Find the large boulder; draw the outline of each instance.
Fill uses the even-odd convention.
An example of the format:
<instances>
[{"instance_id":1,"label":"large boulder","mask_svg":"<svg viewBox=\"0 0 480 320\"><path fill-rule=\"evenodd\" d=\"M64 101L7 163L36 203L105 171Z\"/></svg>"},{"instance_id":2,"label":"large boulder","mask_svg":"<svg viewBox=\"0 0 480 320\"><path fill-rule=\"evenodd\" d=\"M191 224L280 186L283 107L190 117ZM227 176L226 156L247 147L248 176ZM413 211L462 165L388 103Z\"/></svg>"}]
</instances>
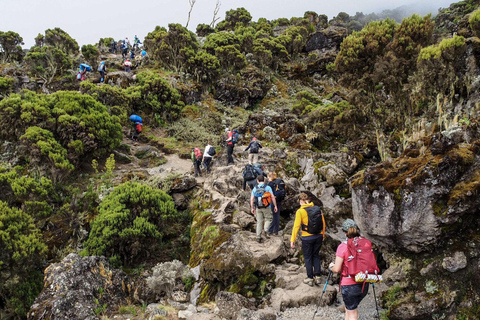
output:
<instances>
[{"instance_id":1,"label":"large boulder","mask_svg":"<svg viewBox=\"0 0 480 320\"><path fill-rule=\"evenodd\" d=\"M437 134L430 139L424 154L420 155L420 151L416 149L409 149L399 158L389 163L382 163L356 175L352 180L352 198L353 216L363 233L383 246L393 250L405 250L413 252L424 252L444 246L446 239L454 238L471 228L471 222L475 221L480 202L480 198L475 195L480 188L478 171L480 167L479 147L477 143L457 143L451 140L449 134Z\"/></svg>"},{"instance_id":2,"label":"large boulder","mask_svg":"<svg viewBox=\"0 0 480 320\"><path fill-rule=\"evenodd\" d=\"M254 233L245 231L241 231L233 235L216 249L212 255L201 267L201 277L210 281L217 281L227 285L234 283L247 272L257 271L263 274L271 274L275 271L270 264L275 261L279 261L286 258L287 254L283 240L279 237L272 237L263 243L258 243Z\"/></svg>"},{"instance_id":3,"label":"large boulder","mask_svg":"<svg viewBox=\"0 0 480 320\"><path fill-rule=\"evenodd\" d=\"M219 310L219 315L224 318L234 320L240 315L241 310L245 308L249 309L253 309L255 307L254 303L250 300L241 295L231 292L219 291L215 297L215 301Z\"/></svg>"},{"instance_id":4,"label":"large boulder","mask_svg":"<svg viewBox=\"0 0 480 320\"><path fill-rule=\"evenodd\" d=\"M31 320L49 319L54 320L98 320L95 310L105 304L108 310L117 310L120 305L126 305L131 293L132 285L125 273L119 270L111 269L105 257L92 256L82 257L72 252L60 262L50 265L45 271L44 288L40 294L35 300L27 316Z\"/></svg>"}]
</instances>

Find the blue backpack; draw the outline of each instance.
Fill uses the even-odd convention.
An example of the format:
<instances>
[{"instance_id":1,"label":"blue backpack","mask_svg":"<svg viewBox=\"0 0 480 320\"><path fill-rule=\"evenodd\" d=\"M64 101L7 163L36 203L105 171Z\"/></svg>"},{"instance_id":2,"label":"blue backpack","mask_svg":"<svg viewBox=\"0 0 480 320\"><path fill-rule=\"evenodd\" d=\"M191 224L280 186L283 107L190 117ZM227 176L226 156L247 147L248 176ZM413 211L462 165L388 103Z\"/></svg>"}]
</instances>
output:
<instances>
[{"instance_id":1,"label":"blue backpack","mask_svg":"<svg viewBox=\"0 0 480 320\"><path fill-rule=\"evenodd\" d=\"M233 130L232 139L233 144L236 144L237 143L239 139L239 135L237 130L235 130L237 129Z\"/></svg>"}]
</instances>

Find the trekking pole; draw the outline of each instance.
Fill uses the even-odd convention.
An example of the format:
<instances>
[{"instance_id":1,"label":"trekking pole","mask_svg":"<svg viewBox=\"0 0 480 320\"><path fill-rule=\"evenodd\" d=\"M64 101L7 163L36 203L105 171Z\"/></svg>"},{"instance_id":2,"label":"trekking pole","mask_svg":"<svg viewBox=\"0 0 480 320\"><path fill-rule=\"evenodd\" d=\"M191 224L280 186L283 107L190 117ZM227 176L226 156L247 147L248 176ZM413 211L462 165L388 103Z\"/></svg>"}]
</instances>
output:
<instances>
[{"instance_id":1,"label":"trekking pole","mask_svg":"<svg viewBox=\"0 0 480 320\"><path fill-rule=\"evenodd\" d=\"M312 318L312 320L314 320L315 317L321 302L323 297L324 292L325 293L328 282L330 277L332 273L331 269L330 271L329 269L329 273L327 277L326 282L323 289L320 299L319 303L318 303L314 314Z\"/></svg>"},{"instance_id":2,"label":"trekking pole","mask_svg":"<svg viewBox=\"0 0 480 320\"><path fill-rule=\"evenodd\" d=\"M374 297L376 308L377 314L377 318L380 319L378 307L377 302L375 290L375 285L372 281L371 285L372 284L373 291L374 295Z\"/></svg>"}]
</instances>

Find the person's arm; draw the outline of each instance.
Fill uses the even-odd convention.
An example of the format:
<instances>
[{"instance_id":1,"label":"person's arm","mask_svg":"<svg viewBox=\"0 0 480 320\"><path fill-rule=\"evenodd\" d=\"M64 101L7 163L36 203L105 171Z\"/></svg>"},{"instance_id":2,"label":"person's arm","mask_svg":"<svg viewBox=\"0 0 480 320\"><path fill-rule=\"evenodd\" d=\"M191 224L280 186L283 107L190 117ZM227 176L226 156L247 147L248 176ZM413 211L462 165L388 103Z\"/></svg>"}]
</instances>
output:
<instances>
[{"instance_id":1,"label":"person's arm","mask_svg":"<svg viewBox=\"0 0 480 320\"><path fill-rule=\"evenodd\" d=\"M294 225L292 230L291 241L291 248L295 248L295 243L297 236L299 230L301 225L301 214L300 210L302 210L303 209L298 209L295 216L295 220Z\"/></svg>"},{"instance_id":2,"label":"person's arm","mask_svg":"<svg viewBox=\"0 0 480 320\"><path fill-rule=\"evenodd\" d=\"M250 149L252 142L250 142L246 149L245 148L244 152Z\"/></svg>"},{"instance_id":3,"label":"person's arm","mask_svg":"<svg viewBox=\"0 0 480 320\"><path fill-rule=\"evenodd\" d=\"M246 188L246 181L244 177L243 182L243 189L245 192Z\"/></svg>"},{"instance_id":4,"label":"person's arm","mask_svg":"<svg viewBox=\"0 0 480 320\"><path fill-rule=\"evenodd\" d=\"M263 148L261 144L258 142L257 141L259 148Z\"/></svg>"},{"instance_id":5,"label":"person's arm","mask_svg":"<svg viewBox=\"0 0 480 320\"><path fill-rule=\"evenodd\" d=\"M336 256L335 261L334 263L331 263L329 267L332 272L339 273L343 270L342 269L344 259L338 256Z\"/></svg>"},{"instance_id":6,"label":"person's arm","mask_svg":"<svg viewBox=\"0 0 480 320\"><path fill-rule=\"evenodd\" d=\"M251 199L250 197L251 212L253 213L254 217L256 213L254 203L254 193L255 189L253 191L252 189Z\"/></svg>"},{"instance_id":7,"label":"person's arm","mask_svg":"<svg viewBox=\"0 0 480 320\"><path fill-rule=\"evenodd\" d=\"M278 211L277 206L276 199L274 195L273 190L272 189L271 195L272 197L272 201L274 205L274 212L277 212Z\"/></svg>"}]
</instances>

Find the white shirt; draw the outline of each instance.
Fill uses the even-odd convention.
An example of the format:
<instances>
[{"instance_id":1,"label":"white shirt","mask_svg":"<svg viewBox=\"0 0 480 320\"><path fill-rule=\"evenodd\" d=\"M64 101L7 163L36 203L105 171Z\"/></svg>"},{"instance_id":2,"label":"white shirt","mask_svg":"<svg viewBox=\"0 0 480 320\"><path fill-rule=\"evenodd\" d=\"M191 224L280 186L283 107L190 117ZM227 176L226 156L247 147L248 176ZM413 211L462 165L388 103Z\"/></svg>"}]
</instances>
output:
<instances>
[{"instance_id":1,"label":"white shirt","mask_svg":"<svg viewBox=\"0 0 480 320\"><path fill-rule=\"evenodd\" d=\"M214 146L208 145L205 147L204 154L204 158L207 157L208 157L212 158L213 157L209 155L208 152L210 148L214 148L212 147Z\"/></svg>"}]
</instances>

